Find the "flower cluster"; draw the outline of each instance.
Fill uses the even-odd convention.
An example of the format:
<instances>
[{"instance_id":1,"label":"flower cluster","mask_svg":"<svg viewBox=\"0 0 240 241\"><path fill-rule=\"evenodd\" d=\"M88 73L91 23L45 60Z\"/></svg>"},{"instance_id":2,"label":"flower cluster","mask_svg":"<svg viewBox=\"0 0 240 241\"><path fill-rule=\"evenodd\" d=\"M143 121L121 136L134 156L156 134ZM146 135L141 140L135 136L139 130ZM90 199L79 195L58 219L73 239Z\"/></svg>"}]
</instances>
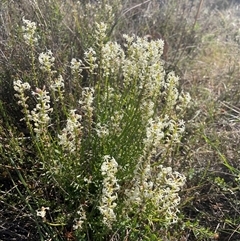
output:
<instances>
[{"instance_id":1,"label":"flower cluster","mask_svg":"<svg viewBox=\"0 0 240 241\"><path fill-rule=\"evenodd\" d=\"M141 209L142 213L139 215L145 216L147 220L151 220L151 215L156 215L160 217L165 225L177 222L178 217L177 216L178 211L177 207L180 202L180 198L178 194L179 190L185 183L185 176L177 172L173 172L172 169L173 168L160 166L152 167L149 163L144 166L140 167L135 170L135 175L134 179L132 183L135 184L129 189L125 190L126 199L124 212L127 216L136 210Z\"/></svg>"},{"instance_id":2,"label":"flower cluster","mask_svg":"<svg viewBox=\"0 0 240 241\"><path fill-rule=\"evenodd\" d=\"M49 115L49 113L53 110L50 105L50 96L47 94L49 94L45 89L45 88L42 89L36 88L36 90L32 92L37 101L36 107L31 111L28 117L30 121L33 121L34 125L34 131L37 135L38 136L44 133L46 133L46 129L51 119Z\"/></svg>"},{"instance_id":3,"label":"flower cluster","mask_svg":"<svg viewBox=\"0 0 240 241\"><path fill-rule=\"evenodd\" d=\"M61 74L60 76L59 74L58 78L57 78L50 84L50 88L55 92L64 91L64 80Z\"/></svg>"},{"instance_id":4,"label":"flower cluster","mask_svg":"<svg viewBox=\"0 0 240 241\"><path fill-rule=\"evenodd\" d=\"M177 102L179 95L177 87L179 79L178 81L178 79L173 72L170 72L167 76L167 81L166 79L165 85L164 87L166 88L164 94L165 95L164 97L166 101L166 108L170 110L177 104Z\"/></svg>"},{"instance_id":5,"label":"flower cluster","mask_svg":"<svg viewBox=\"0 0 240 241\"><path fill-rule=\"evenodd\" d=\"M179 103L176 107L176 109L181 111L185 111L186 109L189 105L191 101L191 97L189 93L181 93L179 96Z\"/></svg>"},{"instance_id":6,"label":"flower cluster","mask_svg":"<svg viewBox=\"0 0 240 241\"><path fill-rule=\"evenodd\" d=\"M99 208L100 211L103 216L103 221L110 229L111 227L112 222L116 220L116 216L114 212L114 208L116 207L117 191L119 188L119 184L118 186L116 176L118 165L114 158L110 157L109 155L105 155L103 159L104 159L103 164L102 162L101 168L102 176L104 177L103 182L102 195Z\"/></svg>"},{"instance_id":7,"label":"flower cluster","mask_svg":"<svg viewBox=\"0 0 240 241\"><path fill-rule=\"evenodd\" d=\"M163 120L158 117L158 118L155 120L151 118L148 120L148 124L146 128L146 139L145 137L143 141L144 143L144 152L149 152L147 151L151 150L151 153L154 154L156 153L156 149L160 144L162 140L165 136L164 129L165 128L167 124L165 120Z\"/></svg>"},{"instance_id":8,"label":"flower cluster","mask_svg":"<svg viewBox=\"0 0 240 241\"><path fill-rule=\"evenodd\" d=\"M27 82L23 84L21 80L16 80L18 81L14 81L14 90L18 93L14 95L19 99L18 104L22 106L23 108L23 112L25 115L24 119L28 122L28 125L32 120L34 125L33 130L39 137L42 133L46 133L47 128L49 121L50 123L50 118L49 113L53 110L50 105L50 98L49 93L45 90L45 86L43 89L36 88L36 90L31 92L37 102L37 103L34 109L30 111L28 109L29 106L26 102L29 97L28 96L26 97L24 93L26 90L30 90L31 86Z\"/></svg>"},{"instance_id":9,"label":"flower cluster","mask_svg":"<svg viewBox=\"0 0 240 241\"><path fill-rule=\"evenodd\" d=\"M82 116L76 113L76 110L71 110L68 117L66 126L62 131L62 133L58 135L59 140L59 144L64 147L63 148L71 153L77 151L75 150L79 150L81 144L82 130L81 122Z\"/></svg>"},{"instance_id":10,"label":"flower cluster","mask_svg":"<svg viewBox=\"0 0 240 241\"><path fill-rule=\"evenodd\" d=\"M75 220L75 224L73 226L73 230L80 229L82 229L82 226L83 224L86 220L87 219L86 214L82 206L81 206L79 211L77 211L77 213L79 217L79 219L75 219L74 222Z\"/></svg>"},{"instance_id":11,"label":"flower cluster","mask_svg":"<svg viewBox=\"0 0 240 241\"><path fill-rule=\"evenodd\" d=\"M74 58L71 60L70 67L71 69L73 74L81 74L82 70L81 67L83 64L84 63L80 60L76 60L78 59Z\"/></svg>"},{"instance_id":12,"label":"flower cluster","mask_svg":"<svg viewBox=\"0 0 240 241\"><path fill-rule=\"evenodd\" d=\"M85 87L82 91L82 97L79 103L81 105L81 109L86 116L87 116L87 120L89 123L90 124L94 121L92 120L93 114L93 106L94 94L94 90L93 88Z\"/></svg>"},{"instance_id":13,"label":"flower cluster","mask_svg":"<svg viewBox=\"0 0 240 241\"><path fill-rule=\"evenodd\" d=\"M51 208L47 207L41 207L41 208L40 212L39 210L35 211L37 212L37 216L39 216L43 218L44 221L46 214L46 210L49 210Z\"/></svg>"},{"instance_id":14,"label":"flower cluster","mask_svg":"<svg viewBox=\"0 0 240 241\"><path fill-rule=\"evenodd\" d=\"M87 52L86 50L84 54L85 56L84 58L87 63L88 63L89 67L89 72L91 73L95 72L94 71L98 66L97 61L96 52L93 48L89 48Z\"/></svg>"},{"instance_id":15,"label":"flower cluster","mask_svg":"<svg viewBox=\"0 0 240 241\"><path fill-rule=\"evenodd\" d=\"M44 71L48 73L53 73L53 71L51 69L54 63L55 59L53 56L53 54L51 50L49 50L45 53L41 52L38 58L40 65L41 65L40 68Z\"/></svg>"},{"instance_id":16,"label":"flower cluster","mask_svg":"<svg viewBox=\"0 0 240 241\"><path fill-rule=\"evenodd\" d=\"M38 42L38 38L35 36L36 28L36 24L35 22L31 22L31 21L24 18L23 17L23 22L25 25L26 26L22 26L23 35L23 39L24 39L26 44L32 46Z\"/></svg>"},{"instance_id":17,"label":"flower cluster","mask_svg":"<svg viewBox=\"0 0 240 241\"><path fill-rule=\"evenodd\" d=\"M124 59L124 52L120 45L116 43L110 42L109 42L105 44L102 49L102 61L103 75L104 77L108 77L110 74L112 78L113 77L118 76L120 67Z\"/></svg>"},{"instance_id":18,"label":"flower cluster","mask_svg":"<svg viewBox=\"0 0 240 241\"><path fill-rule=\"evenodd\" d=\"M127 35L123 35L126 41L127 53L129 57L125 60L123 66L122 65L124 80L124 84L126 87L131 86L133 80L138 81L138 82L133 84L137 84L138 90L143 92L142 94L147 97L152 97L150 98L155 99L158 94L159 96L160 89L164 84L164 76L163 65L162 61L159 56L162 56L164 43L162 40L148 42L147 39L136 37L134 42L134 37L130 37Z\"/></svg>"},{"instance_id":19,"label":"flower cluster","mask_svg":"<svg viewBox=\"0 0 240 241\"><path fill-rule=\"evenodd\" d=\"M64 87L65 87L64 80L62 76L63 75L59 75L57 79L56 77L53 81L51 79L50 88L54 93L55 101L59 101L59 99L61 100L63 99ZM58 95L57 98L55 95L55 91Z\"/></svg>"},{"instance_id":20,"label":"flower cluster","mask_svg":"<svg viewBox=\"0 0 240 241\"><path fill-rule=\"evenodd\" d=\"M18 98L19 99L17 103L22 106L25 114L26 114L27 110L28 112L28 107L27 103L26 103L29 97L24 95L26 90L30 90L31 86L26 82L24 83L20 80L16 80L18 81L14 81L13 85L14 89L17 93L14 96Z\"/></svg>"},{"instance_id":21,"label":"flower cluster","mask_svg":"<svg viewBox=\"0 0 240 241\"><path fill-rule=\"evenodd\" d=\"M176 143L180 143L181 137L183 133L185 130L185 122L181 119L177 121L173 120L169 120L168 123L168 132L166 134L166 142L168 143L172 143L172 144ZM169 118L168 115L167 117Z\"/></svg>"},{"instance_id":22,"label":"flower cluster","mask_svg":"<svg viewBox=\"0 0 240 241\"><path fill-rule=\"evenodd\" d=\"M103 44L101 42L103 41L106 35L107 24L106 26L106 24L102 22L98 23L96 21L96 29L95 34L96 32L96 39L101 43L99 44Z\"/></svg>"}]
</instances>

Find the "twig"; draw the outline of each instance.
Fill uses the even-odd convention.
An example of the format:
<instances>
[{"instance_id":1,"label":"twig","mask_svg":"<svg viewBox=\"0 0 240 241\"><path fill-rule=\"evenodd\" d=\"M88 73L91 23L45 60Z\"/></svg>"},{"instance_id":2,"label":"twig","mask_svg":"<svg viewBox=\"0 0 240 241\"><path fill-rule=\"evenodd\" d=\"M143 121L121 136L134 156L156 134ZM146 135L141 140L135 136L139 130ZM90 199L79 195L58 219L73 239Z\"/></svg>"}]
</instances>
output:
<instances>
[{"instance_id":1,"label":"twig","mask_svg":"<svg viewBox=\"0 0 240 241\"><path fill-rule=\"evenodd\" d=\"M200 0L200 2L198 6L197 12L195 17L194 22L192 29L193 31L194 29L196 24L199 16L200 11L202 6L203 0Z\"/></svg>"}]
</instances>

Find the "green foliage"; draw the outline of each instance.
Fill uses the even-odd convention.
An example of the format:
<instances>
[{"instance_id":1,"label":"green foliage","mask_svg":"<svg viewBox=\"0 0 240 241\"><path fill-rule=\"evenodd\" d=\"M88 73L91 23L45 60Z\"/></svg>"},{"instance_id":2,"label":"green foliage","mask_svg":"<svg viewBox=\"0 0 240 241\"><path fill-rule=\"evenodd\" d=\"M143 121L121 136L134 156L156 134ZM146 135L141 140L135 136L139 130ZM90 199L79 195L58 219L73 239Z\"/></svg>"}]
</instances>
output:
<instances>
[{"instance_id":1,"label":"green foliage","mask_svg":"<svg viewBox=\"0 0 240 241\"><path fill-rule=\"evenodd\" d=\"M185 181L185 177L171 168L166 168L161 165L166 158L174 151L174 146L180 142L184 127L184 121L180 119L188 105L190 98L188 94L178 93L177 87L178 80L173 73L165 74L162 61L160 57L163 50L163 44L162 40L149 42L145 39L126 36L125 51L119 44L109 41L105 42L107 25L96 23L95 44L85 52L83 60L72 59L70 66L73 78L70 82L72 91L66 91L64 79L54 68L55 59L50 49L45 53L40 53L38 59L32 50L39 39L35 36L36 23L24 19L23 36L26 44L30 46L30 55L33 75L31 84L37 85L36 90L28 83L18 79L14 81L15 96L18 104L22 108L23 116L34 152L36 162L40 164L39 178L46 185L50 183L60 190L62 198L67 202L67 206L57 207L60 211L49 224L64 225L72 221L73 230L81 229L76 234L79 238L90 233L93 240L102 240L114 234L119 229L130 232L135 236L141 236L147 239L151 236L160 237L152 231L156 229L166 228L177 221L178 206L180 199L178 193ZM46 211L53 208L43 207L38 213L46 223ZM44 82L39 83L38 77L45 74ZM83 86L83 73L85 69L87 78ZM73 100L68 96L73 95ZM69 217L65 215L66 210ZM16 161L20 158L15 157Z\"/></svg>"},{"instance_id":2,"label":"green foliage","mask_svg":"<svg viewBox=\"0 0 240 241\"><path fill-rule=\"evenodd\" d=\"M224 9L229 6L225 1L209 2L209 6L203 1L141 1L137 0L121 1L58 1L35 0L31 2L24 0L19 4L14 1L1 1L0 6L0 41L1 47L0 64L0 138L1 210L7 228L12 221L8 213L21 218L14 219L15 239L21 239L22 231L33 241L35 233L39 234L38 240L206 240L238 237L239 209L239 192L238 137L237 133L239 118L237 82L239 75L238 46L239 33L233 8L228 16ZM8 234L4 234L3 240L9 240ZM180 74L182 78L178 78L172 70ZM188 93L184 89L191 92L192 102Z\"/></svg>"}]
</instances>

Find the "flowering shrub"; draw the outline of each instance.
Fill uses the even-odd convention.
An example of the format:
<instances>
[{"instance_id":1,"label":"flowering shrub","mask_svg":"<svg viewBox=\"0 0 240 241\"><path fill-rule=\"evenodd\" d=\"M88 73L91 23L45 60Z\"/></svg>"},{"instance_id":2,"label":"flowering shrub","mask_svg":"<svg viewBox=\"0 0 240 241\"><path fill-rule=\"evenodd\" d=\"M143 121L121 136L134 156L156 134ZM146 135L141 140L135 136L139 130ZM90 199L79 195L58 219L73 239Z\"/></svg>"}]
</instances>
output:
<instances>
[{"instance_id":1,"label":"flowering shrub","mask_svg":"<svg viewBox=\"0 0 240 241\"><path fill-rule=\"evenodd\" d=\"M71 203L70 207L63 208L54 222L62 215L67 224L71 220L64 210L66 208L74 220L71 224L77 238L85 238L91 236L93 240L101 240L112 239L117 234L121 241L125 237L129 236L131 240L158 240L161 236L161 230L166 230L178 221L178 206L180 202L179 192L185 183L185 176L164 166L170 158L184 131L184 125L183 116L190 101L190 95L178 92L178 79L173 72L165 73L161 57L164 44L162 40L150 41L144 38L124 35L125 42L123 46L115 42L106 41L106 27L104 23L96 24L95 45L86 50L83 59L74 58L64 67L71 69L72 78L68 84L71 88L67 89L63 74L54 69L54 54L49 50L45 53L40 53L38 63L34 62L33 69L41 69L47 76L45 83L34 90L30 83L18 79L14 83L15 95L24 113L24 120L27 124L36 152L36 157L42 165L43 172L40 176L44 182L47 175L47 183L52 182L62 190L62 195ZM34 33L30 33L28 40L33 38ZM30 107L29 100L35 105ZM32 90L30 97L28 90ZM86 76L81 75L86 71Z\"/></svg>"}]
</instances>

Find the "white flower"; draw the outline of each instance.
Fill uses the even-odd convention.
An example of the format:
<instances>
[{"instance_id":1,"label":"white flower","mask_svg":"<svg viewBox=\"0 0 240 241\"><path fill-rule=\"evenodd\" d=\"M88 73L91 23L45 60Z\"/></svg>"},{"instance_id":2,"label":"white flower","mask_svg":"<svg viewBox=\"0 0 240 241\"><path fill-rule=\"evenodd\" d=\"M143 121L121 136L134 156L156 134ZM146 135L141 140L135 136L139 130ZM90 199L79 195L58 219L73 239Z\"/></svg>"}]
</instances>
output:
<instances>
[{"instance_id":1,"label":"white flower","mask_svg":"<svg viewBox=\"0 0 240 241\"><path fill-rule=\"evenodd\" d=\"M101 171L104 178L103 181L102 195L99 208L100 211L103 216L103 221L110 229L111 227L112 222L116 220L116 216L114 212L114 208L118 205L114 202L117 198L118 197L116 192L119 188L119 185L117 184L117 180L115 176L117 172L118 164L115 159L109 156L110 155L105 155L103 158L103 162L101 166Z\"/></svg>"},{"instance_id":2,"label":"white flower","mask_svg":"<svg viewBox=\"0 0 240 241\"><path fill-rule=\"evenodd\" d=\"M64 89L61 88L64 88L65 84L64 85L64 80L61 74L60 76L59 74L58 78L55 79L54 82L51 83L50 88L54 91L56 92L62 90L60 91L64 92Z\"/></svg>"},{"instance_id":3,"label":"white flower","mask_svg":"<svg viewBox=\"0 0 240 241\"><path fill-rule=\"evenodd\" d=\"M81 60L76 60L78 59L74 58L71 60L71 64L70 67L74 75L74 73L80 73L82 72L81 68L81 64L82 66L83 64Z\"/></svg>"},{"instance_id":4,"label":"white flower","mask_svg":"<svg viewBox=\"0 0 240 241\"><path fill-rule=\"evenodd\" d=\"M79 211L77 211L78 216L79 214L79 219L75 219L74 222L75 220L75 224L73 226L73 230L82 229L82 226L85 221L87 218L86 219L86 214L82 206L81 206Z\"/></svg>"},{"instance_id":5,"label":"white flower","mask_svg":"<svg viewBox=\"0 0 240 241\"><path fill-rule=\"evenodd\" d=\"M96 22L96 28L97 26L96 30L96 34L99 35L98 38L99 40L104 38L106 35L107 25L105 23L101 22L100 23Z\"/></svg>"},{"instance_id":6,"label":"white flower","mask_svg":"<svg viewBox=\"0 0 240 241\"><path fill-rule=\"evenodd\" d=\"M53 97L55 101L63 100L64 96L64 89L65 85L64 80L62 76L63 75L59 75L57 79L56 77L53 81L51 78L50 83L50 89L54 92L56 93L53 93Z\"/></svg>"},{"instance_id":7,"label":"white flower","mask_svg":"<svg viewBox=\"0 0 240 241\"><path fill-rule=\"evenodd\" d=\"M17 103L23 107L22 113L23 112L26 116L22 119L25 119L29 113L27 101L29 97L24 95L26 90L30 90L31 86L26 82L24 83L20 80L16 80L18 81L14 81L13 86L15 91L17 92L14 96L18 98L20 100Z\"/></svg>"},{"instance_id":8,"label":"white flower","mask_svg":"<svg viewBox=\"0 0 240 241\"><path fill-rule=\"evenodd\" d=\"M176 105L179 95L179 93L177 87L179 79L179 78L175 76L173 72L169 72L167 78L165 85L166 89L165 94L166 106L168 107L165 107L171 109Z\"/></svg>"},{"instance_id":9,"label":"white flower","mask_svg":"<svg viewBox=\"0 0 240 241\"><path fill-rule=\"evenodd\" d=\"M22 91L29 90L31 88L30 84L26 82L24 83L23 84L21 80L16 80L18 81L14 81L14 90L17 92L21 93Z\"/></svg>"},{"instance_id":10,"label":"white flower","mask_svg":"<svg viewBox=\"0 0 240 241\"><path fill-rule=\"evenodd\" d=\"M107 77L107 76L111 75L117 77L119 73L119 69L121 65L124 60L124 52L120 45L116 43L110 42L109 42L105 44L102 49L102 60L103 76Z\"/></svg>"},{"instance_id":11,"label":"white flower","mask_svg":"<svg viewBox=\"0 0 240 241\"><path fill-rule=\"evenodd\" d=\"M82 96L80 101L79 99L79 104L81 105L81 109L82 111L87 117L88 127L93 121L93 113L94 107L93 109L94 94L94 90L93 88L85 87L82 91Z\"/></svg>"},{"instance_id":12,"label":"white flower","mask_svg":"<svg viewBox=\"0 0 240 241\"><path fill-rule=\"evenodd\" d=\"M39 62L41 66L40 67L41 69L47 72L52 73L51 69L54 63L55 59L53 56L53 54L51 50L49 50L45 53L41 52L38 58Z\"/></svg>"},{"instance_id":13,"label":"white flower","mask_svg":"<svg viewBox=\"0 0 240 241\"><path fill-rule=\"evenodd\" d=\"M144 146L145 144L144 150L146 150L146 151L152 148L152 154L157 151L157 147L161 144L162 140L165 136L164 130L165 126L166 125L164 120L163 120L158 117L156 120L149 118L148 122L148 126L146 128L146 137L144 140Z\"/></svg>"},{"instance_id":14,"label":"white flower","mask_svg":"<svg viewBox=\"0 0 240 241\"><path fill-rule=\"evenodd\" d=\"M81 143L82 131L82 127L80 120L81 122L82 116L76 113L76 110L71 110L68 117L66 126L62 131L62 133L58 135L59 140L59 144L66 150L70 152L70 153L80 149Z\"/></svg>"},{"instance_id":15,"label":"white flower","mask_svg":"<svg viewBox=\"0 0 240 241\"><path fill-rule=\"evenodd\" d=\"M85 51L84 55L86 56L84 58L89 65L89 70L92 74L94 71L98 66L99 65L95 62L97 62L96 51L91 47L87 50L89 51Z\"/></svg>"},{"instance_id":16,"label":"white flower","mask_svg":"<svg viewBox=\"0 0 240 241\"><path fill-rule=\"evenodd\" d=\"M37 216L39 216L43 218L45 218L46 214L46 210L49 210L51 208L47 207L41 207L41 208L40 212L39 210L35 211L37 212Z\"/></svg>"},{"instance_id":17,"label":"white flower","mask_svg":"<svg viewBox=\"0 0 240 241\"><path fill-rule=\"evenodd\" d=\"M155 166L151 167L150 163L142 167L139 165L136 169L135 175L132 181L133 185L130 189L125 190L126 199L124 205L125 203L124 213L128 215L129 212L133 212L141 208L141 212L146 212L145 215L152 212L146 208L148 203L151 203L151 207L154 208L154 212L157 212L164 219L166 224L170 224L176 222L177 218L177 214L179 211L177 208L180 202L180 198L178 194L179 190L184 184L186 179L185 176L177 172L173 172L171 167Z\"/></svg>"},{"instance_id":18,"label":"white flower","mask_svg":"<svg viewBox=\"0 0 240 241\"><path fill-rule=\"evenodd\" d=\"M36 107L31 111L28 117L29 119L30 120L34 122L34 132L38 135L40 135L46 132L46 128L47 128L49 121L50 123L50 118L49 113L53 110L50 105L50 96L47 94L49 94L44 88L42 89L36 88L36 90L31 93L35 96L35 97L37 101Z\"/></svg>"},{"instance_id":19,"label":"white flower","mask_svg":"<svg viewBox=\"0 0 240 241\"><path fill-rule=\"evenodd\" d=\"M31 20L25 20L27 19L23 18L23 22L25 25L26 26L22 26L23 36L24 39L26 44L31 45L33 46L36 42L37 44L38 39L39 38L35 37L36 27L36 23L34 22L29 21Z\"/></svg>"}]
</instances>

